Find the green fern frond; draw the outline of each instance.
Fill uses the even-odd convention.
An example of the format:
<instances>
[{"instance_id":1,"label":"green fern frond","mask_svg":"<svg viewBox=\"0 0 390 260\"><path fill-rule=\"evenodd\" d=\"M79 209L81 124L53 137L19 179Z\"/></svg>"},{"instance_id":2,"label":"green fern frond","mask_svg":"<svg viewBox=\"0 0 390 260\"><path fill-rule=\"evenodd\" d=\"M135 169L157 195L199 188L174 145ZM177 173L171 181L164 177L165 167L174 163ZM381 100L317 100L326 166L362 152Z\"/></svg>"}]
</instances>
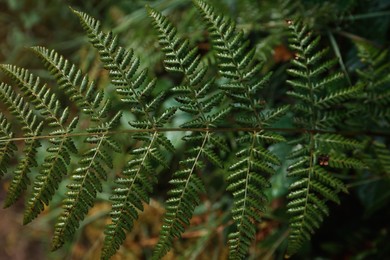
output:
<instances>
[{"instance_id":1,"label":"green fern frond","mask_svg":"<svg viewBox=\"0 0 390 260\"><path fill-rule=\"evenodd\" d=\"M84 13L73 10L80 20L83 27L87 33L90 41L100 54L100 59L109 73L113 85L117 87L116 91L120 95L122 101L132 106L131 111L141 119L129 123L132 127L143 129L153 129L164 126L174 116L176 108L167 108L158 116L156 112L164 98L164 93L151 97L156 85L156 79L149 80L146 69L139 69L140 59L134 56L133 50L127 50L119 46L117 39L111 32L105 33L101 31L100 22ZM143 210L142 203L148 203L153 187L157 183L156 174L151 164L155 162L166 167L168 167L160 148L164 147L169 151L174 151L173 147L169 140L162 134L156 131L151 133L139 134L132 137L142 141L142 147L132 151L134 158L128 162L122 177L115 181L117 186L111 199L113 203L111 214L112 224L107 225L105 232L106 236L103 247L102 258L107 259L114 255L127 236L125 232L131 230L134 222L138 217L138 212Z\"/></svg>"},{"instance_id":2,"label":"green fern frond","mask_svg":"<svg viewBox=\"0 0 390 260\"><path fill-rule=\"evenodd\" d=\"M83 75L82 71L76 68L76 66L72 64L62 56L53 50L49 50L43 47L33 47L32 49L43 61L50 72L56 79L60 89L64 91L69 97L71 101L75 102L82 111L89 116L91 116L92 121L99 122L101 118L105 117L108 108L107 103L103 105L101 103L103 96L103 92L97 92L96 85L95 83L89 81L88 77ZM98 109L100 105L102 109Z\"/></svg>"},{"instance_id":3,"label":"green fern frond","mask_svg":"<svg viewBox=\"0 0 390 260\"><path fill-rule=\"evenodd\" d=\"M31 137L38 136L42 130L43 122L39 120L30 107L28 103L7 84L1 83L0 88L0 98L9 108L11 113L21 122L25 137ZM30 182L28 175L33 167L37 166L36 157L38 147L40 147L40 142L36 139L26 139L25 146L23 151L24 157L19 163L14 173L14 176L5 200L4 207L8 207L15 203Z\"/></svg>"},{"instance_id":4,"label":"green fern frond","mask_svg":"<svg viewBox=\"0 0 390 260\"><path fill-rule=\"evenodd\" d=\"M16 145L10 140L14 135L11 129L11 125L9 124L7 120L1 112L0 114L0 178L3 177L6 172L10 161L13 157L14 153L17 149Z\"/></svg>"},{"instance_id":5,"label":"green fern frond","mask_svg":"<svg viewBox=\"0 0 390 260\"><path fill-rule=\"evenodd\" d=\"M204 134L201 146L188 152L188 157L184 160L180 161L181 170L175 172L169 183L174 187L168 192L169 197L166 203L166 211L160 233L160 238L157 245L156 245L153 257L155 259L160 259L167 254L170 249L175 238L179 238L184 231L184 227L189 225L193 213L195 208L200 202L199 193L205 193L205 188L202 180L197 175L196 170L202 168L201 156L205 154L205 150L209 149L207 143L209 142L210 134L209 132ZM197 139L198 135L194 138Z\"/></svg>"},{"instance_id":6,"label":"green fern frond","mask_svg":"<svg viewBox=\"0 0 390 260\"><path fill-rule=\"evenodd\" d=\"M129 161L126 168L123 172L123 177L117 179L115 182L117 186L114 191L111 199L113 203L111 214L112 219L112 223L107 226L105 232L106 236L102 253L102 259L108 259L115 254L127 236L125 232L131 230L134 222L138 217L138 211L143 211L143 203L149 203L150 195L157 180L156 173L152 164L153 161L164 165L165 160L159 150L159 140L165 140L163 135L154 132L151 138L149 135L134 136L143 140L143 148L137 149L132 151L135 157L133 160Z\"/></svg>"},{"instance_id":7,"label":"green fern frond","mask_svg":"<svg viewBox=\"0 0 390 260\"><path fill-rule=\"evenodd\" d=\"M369 142L366 149L365 148L366 153L363 154L362 159L367 165L369 167L370 171L376 174L381 175L390 176L390 150L385 144L378 141L368 140Z\"/></svg>"},{"instance_id":8,"label":"green fern frond","mask_svg":"<svg viewBox=\"0 0 390 260\"><path fill-rule=\"evenodd\" d=\"M258 92L267 84L270 77L270 73L261 78L262 64L255 60L255 50L248 50L249 42L244 39L242 32L237 33L233 22L216 13L212 6L201 0L195 0L194 2L205 20L211 35L211 39L217 55L220 73L228 80L220 87L233 102L234 110L237 115L237 123L243 127L263 127L271 125L287 112L288 106L272 111L265 112L265 102L259 99ZM262 147L265 145L274 142L284 141L284 138L276 134L263 131L259 132L247 133L238 140L242 148L236 154L238 161L229 168L228 189L233 193L234 203L232 212L237 231L229 235L230 258L235 259L241 259L245 257L256 232L254 223L260 221L260 214L265 211L266 197L263 191L270 186L268 179L275 171L271 162L279 164L278 158Z\"/></svg>"},{"instance_id":9,"label":"green fern frond","mask_svg":"<svg viewBox=\"0 0 390 260\"><path fill-rule=\"evenodd\" d=\"M338 149L342 148L347 149L362 149L363 147L362 143L357 141L357 140L346 138L340 135L332 134L318 134L314 136L315 141L320 145L318 146L325 147L325 146L329 147L328 151L331 148Z\"/></svg>"},{"instance_id":10,"label":"green fern frond","mask_svg":"<svg viewBox=\"0 0 390 260\"><path fill-rule=\"evenodd\" d=\"M357 101L364 104L364 106L357 106L357 111L355 112L365 119L355 123L361 125L365 123L364 128L372 128L373 123L376 126L383 124L383 120L390 124L390 112L389 108L390 104L390 92L389 88L390 84L390 66L388 50L381 50L367 43L360 42L356 42L359 57L364 66L363 68L357 70L360 79L360 83L364 89Z\"/></svg>"},{"instance_id":11,"label":"green fern frond","mask_svg":"<svg viewBox=\"0 0 390 260\"><path fill-rule=\"evenodd\" d=\"M45 121L52 130L49 134L52 138L50 139L51 145L46 149L49 155L45 157L44 162L41 166L40 171L34 182L33 193L28 202L24 217L24 223L26 224L36 217L44 209L44 204L48 205L60 182L67 172L67 167L70 163L70 153L78 153L71 138L67 137L77 125L78 118L74 118L70 124L66 126L69 114L68 109L63 110L56 95L52 93L46 85L41 86L39 78L35 77L27 70L9 65L0 65L0 68L15 81L23 92L31 101L45 119Z\"/></svg>"},{"instance_id":12,"label":"green fern frond","mask_svg":"<svg viewBox=\"0 0 390 260\"><path fill-rule=\"evenodd\" d=\"M90 82L86 76L83 76L82 72L60 55L54 51L50 51L42 47L36 47L32 49L44 62L50 72L56 79L59 86L69 97L73 101L82 109L82 112L89 116L95 124L86 129L88 133L95 134L85 138L85 143L90 144L90 148L84 153L78 163L79 167L72 174L72 183L68 185L68 189L64 203L64 209L56 224L52 245L53 251L62 246L66 239L72 237L78 226L80 221L84 218L88 211L93 205L98 192L102 190L102 181L106 180L106 169L112 168L112 158L107 151L114 151L119 152L121 149L112 137L107 135L112 129L115 129L119 122L121 116L121 112L116 113L112 118L105 119L110 108L110 100L104 100L104 96L103 92L97 90L95 84Z\"/></svg>"},{"instance_id":13,"label":"green fern frond","mask_svg":"<svg viewBox=\"0 0 390 260\"><path fill-rule=\"evenodd\" d=\"M193 128L197 127L207 129L216 127L221 119L228 113L229 108L222 109L218 107L224 99L224 94L218 91L210 95L215 80L205 80L205 76L208 68L201 63L201 59L197 48L190 48L189 42L178 37L176 29L167 18L157 11L148 6L147 8L149 15L153 20L153 24L159 35L159 42L165 54L164 65L167 71L177 72L181 73L184 77L180 86L176 87L172 92L176 95L175 98L180 104L179 108L193 117L188 121L180 126L183 128ZM216 149L226 149L224 141L214 134L207 131L206 133L194 133L184 138L184 140L194 146L186 154L186 158L180 162L181 169L173 174L173 179L169 182L174 186L169 192L170 197L167 202L167 212L165 215L159 241L155 249L154 256L157 259L163 257L171 248L174 238L180 237L184 230L184 226L188 225L195 208L200 203L199 194L205 191L204 185L200 178L196 175L196 171L202 168L201 159L203 157L215 165L222 168L224 164L219 157L214 151Z\"/></svg>"},{"instance_id":14,"label":"green fern frond","mask_svg":"<svg viewBox=\"0 0 390 260\"><path fill-rule=\"evenodd\" d=\"M151 78L134 51L120 46L118 37L113 32L104 32L100 22L87 14L73 9L110 78L115 98L111 99L78 68L56 52L42 47L33 47L33 52L45 63L46 69L58 82L52 88L25 69L10 65L0 65L1 69L16 85L0 83L0 106L10 111L12 121L8 112L0 113L0 178L14 166L12 160L17 149L16 142L23 141L21 155L5 200L5 207L11 206L27 189L31 178L34 182L28 195L24 217L25 224L33 220L50 204L64 177L70 176L62 205L63 209L55 226L52 249L57 249L71 239L104 187L110 188L111 222L106 225L101 257L108 260L116 254L150 199L159 179L161 169L173 166L163 222L158 243L154 249L152 259L161 259L174 247L189 225L206 189L203 179L205 173L221 168L214 177L226 177L227 190L233 197L230 211L233 222L227 222L229 255L233 259L246 259L258 233L259 223L269 206L267 200L270 178L276 171L283 174L288 163L287 177L291 178L287 206L290 230L281 235L273 250L289 235L286 257L293 255L307 242L329 214L328 201L340 204L340 192L349 193L340 176L358 172L358 178L378 174L367 181L390 177L390 152L386 133L381 132L390 125L390 70L389 53L362 41L356 43L361 63L357 64L356 85L350 87L343 80L344 74L335 69L336 59L328 60L328 48L320 49L322 39L313 35L304 23L288 20L290 51L273 46L281 43L286 34L282 24L282 17L295 16L303 6L299 1L279 1L280 5L246 0L229 3L246 23L248 18L241 15L242 6L255 6L250 15L259 15L259 23L265 18L255 11L276 7L265 28L261 24L237 24L220 13L205 0L192 0L206 24L206 31L198 43L201 49L191 46L191 41L181 38L175 26L160 12L148 6L146 10L158 35L158 41L165 56L163 65L166 70L176 74L161 85L157 78ZM283 61L290 60L288 100L281 98L284 88L268 94L272 101L264 100L263 93L283 80L285 64L276 66L278 74L274 78L269 70L277 59L268 59L265 67L260 59L263 47L268 52L285 52ZM236 29L249 26L257 32L249 36L256 39L266 29L269 36L253 49L242 31ZM185 135L180 141L173 137L180 150L174 147L170 139L173 132ZM282 164L279 157L284 156L286 146L293 151ZM122 113L126 113L129 122L123 123ZM285 102L293 105L281 106L273 105ZM69 107L64 106L62 99L70 103ZM218 65L218 71L208 65ZM285 136L291 138L287 146ZM355 129L366 129L368 133ZM46 151L37 148L42 145Z\"/></svg>"},{"instance_id":15,"label":"green fern frond","mask_svg":"<svg viewBox=\"0 0 390 260\"><path fill-rule=\"evenodd\" d=\"M93 146L84 153L78 163L78 167L72 174L72 182L67 186L68 190L66 194L66 198L63 202L63 206L64 210L56 223L54 236L52 245L53 251L62 246L66 239L71 238L79 225L79 223L85 216L93 205L98 192L102 192L102 186L101 182L107 180L107 169L112 168L112 158L108 151L112 151L121 152L119 145L110 137L106 134L118 125L121 114L117 113L109 122L98 125L97 128L101 131L101 135L98 136L86 137L85 142ZM91 129L95 134L96 128Z\"/></svg>"},{"instance_id":16,"label":"green fern frond","mask_svg":"<svg viewBox=\"0 0 390 260\"><path fill-rule=\"evenodd\" d=\"M153 111L153 105L159 104L159 100L153 99L154 103L145 104L146 99L154 88L156 83L156 79L148 80L147 69L143 69L139 71L140 59L134 55L134 50L128 50L118 45L117 37L111 32L107 33L102 32L100 22L86 14L72 9L73 12L79 17L81 24L86 32L90 41L94 48L96 48L100 55L100 59L109 72L112 83L117 87L116 92L122 96L122 101L128 103L133 106L132 112L146 116L148 121L153 122L152 118L150 117L149 113ZM148 128L153 128L153 125L148 125Z\"/></svg>"},{"instance_id":17,"label":"green fern frond","mask_svg":"<svg viewBox=\"0 0 390 260\"><path fill-rule=\"evenodd\" d=\"M297 252L305 241L309 240L314 231L319 228L329 210L324 202L328 200L338 203L340 202L337 194L341 191L347 192L346 188L342 182L332 175L331 167L344 169L353 168L364 168L364 164L359 160L347 157L344 152L361 149L362 145L358 141L335 134L311 133L304 133L301 140L296 143L301 146L290 158L294 161L289 168L288 176L296 178L290 187L288 209L290 216L290 232L287 252L288 256ZM351 100L360 94L361 89L360 85L353 87L339 89L342 81L342 74L338 72L328 75L335 62L325 60L326 50L316 51L320 40L319 36L315 38L301 22L288 21L290 32L290 47L296 52L296 56L292 63L292 68L288 71L294 78L287 81L294 89L288 93L295 100L296 124L306 129L321 130L329 130L340 124L347 108L343 106L343 102Z\"/></svg>"}]
</instances>

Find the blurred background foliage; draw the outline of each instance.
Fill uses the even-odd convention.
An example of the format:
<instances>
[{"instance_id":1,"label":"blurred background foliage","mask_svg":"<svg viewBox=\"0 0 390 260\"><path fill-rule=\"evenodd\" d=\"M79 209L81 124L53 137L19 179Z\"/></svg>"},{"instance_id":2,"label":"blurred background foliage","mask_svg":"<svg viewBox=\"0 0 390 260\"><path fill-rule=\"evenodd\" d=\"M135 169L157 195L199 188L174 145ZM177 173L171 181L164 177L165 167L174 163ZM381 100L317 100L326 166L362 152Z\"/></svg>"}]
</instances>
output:
<instances>
[{"instance_id":1,"label":"blurred background foliage","mask_svg":"<svg viewBox=\"0 0 390 260\"><path fill-rule=\"evenodd\" d=\"M159 77L159 89L168 89L178 83L178 78L165 72L162 65L162 53L159 49L156 35L144 9L144 4L149 4L168 15L178 28L179 33L200 49L204 63L215 65L215 57L206 32L189 0L93 0L87 1L67 0L0 0L0 63L9 63L28 68L49 82L54 83L38 61L26 47L41 45L55 49L78 65L110 93L111 87L106 73L99 62L97 54L88 43L77 18L69 11L68 6L84 11L102 21L103 27L119 34L122 45L133 48L149 72ZM245 33L256 50L257 57L265 61L265 71L274 70L274 76L269 87L265 89L263 95L270 104L286 103L286 70L289 60L295 56L287 47L287 38L285 20L299 16L307 22L316 34L322 35L322 45L331 47L331 54L339 59L340 67L349 78L351 84L356 83L356 70L365 66L359 61L358 44L368 44L380 49L388 49L390 45L390 0L265 0L261 1L245 0L209 0L217 9L230 16ZM389 172L370 175L362 171L342 175L350 188L350 194L342 198L342 206L332 206L331 214L309 244L293 259L390 259L390 231L388 223L390 216L390 195ZM107 213L110 207L107 201L111 187L106 187L97 204L90 212L74 242L54 253L48 253L53 224L61 209L60 204L65 192L65 181L50 206L42 216L26 227L21 226L23 201L9 209L0 211L0 259L97 259L102 245L102 228L109 220ZM191 222L191 226L165 259L227 259L226 235L230 225L231 196L224 192L224 170L210 169L206 165L203 177L208 191ZM268 191L269 209L258 228L256 243L252 246L249 259L282 259L286 244L288 220L285 209L286 200L282 197L288 192L289 180L285 177L287 167L284 163L272 180L272 189ZM148 259L156 242L164 210L160 201L166 196L168 185L164 177L155 191L155 198L141 215L138 224L114 259ZM284 161L292 147L286 144L278 144L269 148ZM0 202L4 199L9 180L5 178L0 187ZM170 136L178 150L186 150L178 135ZM171 158L171 170L176 168L180 158ZM287 118L278 126L291 127L291 118ZM126 159L119 154L115 160L120 166ZM118 170L114 169L109 178L113 179ZM389 145L390 139L381 139L382 143ZM131 115L125 115L123 121L127 122ZM130 144L128 137L124 136L123 141ZM168 171L159 174L170 176Z\"/></svg>"}]
</instances>

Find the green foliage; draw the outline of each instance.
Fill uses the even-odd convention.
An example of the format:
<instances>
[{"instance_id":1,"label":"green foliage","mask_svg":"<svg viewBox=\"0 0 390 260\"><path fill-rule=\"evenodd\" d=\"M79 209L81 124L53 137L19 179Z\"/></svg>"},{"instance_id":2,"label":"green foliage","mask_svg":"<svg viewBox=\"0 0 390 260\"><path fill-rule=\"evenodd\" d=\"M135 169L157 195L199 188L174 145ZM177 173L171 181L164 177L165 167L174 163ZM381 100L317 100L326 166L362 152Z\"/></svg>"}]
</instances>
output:
<instances>
[{"instance_id":1,"label":"green foliage","mask_svg":"<svg viewBox=\"0 0 390 260\"><path fill-rule=\"evenodd\" d=\"M200 203L199 194L205 192L205 188L201 179L196 175L197 171L203 168L202 161L202 157L206 158L212 163L223 168L223 162L215 152L216 149L224 149L224 141L214 134L209 132L209 128L216 128L218 124L229 111L229 109L222 109L218 108L223 100L223 95L219 90L213 93L214 79L206 80L207 67L200 64L200 56L196 48L189 49L189 41L180 39L177 35L176 28L171 24L167 18L157 11L148 7L149 16L153 19L154 25L159 34L159 41L166 56L164 60L164 64L167 71L181 73L183 77L181 84L172 90L179 105L179 109L192 116L189 121L181 125L181 127L188 128L205 128L205 133L195 133L185 136L184 140L194 146L186 153L186 157L180 161L180 169L174 173L170 183L174 186L169 192L169 198L167 201L167 211L165 215L159 242L156 246L154 257L158 259L162 257L170 250L174 238L179 237L183 233L185 225L189 225L195 207Z\"/></svg>"},{"instance_id":2,"label":"green foliage","mask_svg":"<svg viewBox=\"0 0 390 260\"><path fill-rule=\"evenodd\" d=\"M332 175L330 168L361 168L365 165L357 160L344 155L345 151L361 148L360 143L336 134L315 133L311 131L328 131L340 124L346 109L342 103L354 97L359 91L359 87L337 89L337 83L342 80L342 74L337 72L328 75L335 62L325 60L326 50L318 50L319 37L314 38L302 23L288 20L290 32L290 47L296 51L295 58L292 62L292 68L287 71L294 77L287 82L294 88L288 94L295 99L295 119L298 126L308 130L310 132L302 134L302 140L292 156L293 163L289 168L288 176L296 178L291 185L288 197L290 201L287 205L290 216L290 231L287 255L295 254L314 231L319 227L325 216L329 214L328 208L324 202L328 200L340 203L337 193L341 191L347 192L346 188L342 182Z\"/></svg>"},{"instance_id":3,"label":"green foliage","mask_svg":"<svg viewBox=\"0 0 390 260\"><path fill-rule=\"evenodd\" d=\"M226 223L230 259L245 259L264 219L271 215L269 199L276 178L288 176L287 205L288 225L288 248L280 248L289 256L298 253L331 212L328 201L341 204L340 193L350 193L345 181L347 174L390 177L390 154L385 136L381 138L360 131L374 126L376 131L387 130L390 121L389 68L388 53L362 42L355 43L361 62L353 86L346 82L344 73L339 72L328 50L319 47L323 42L308 26L312 23L304 17L281 24L286 15L293 16L303 6L288 1L277 12L277 36L269 42L289 40L288 92L273 100L268 93L286 72L278 70L274 77L269 64L249 40L250 36L231 19L203 0L193 0L193 12L201 16L210 47L206 54L193 39L184 39L172 21L153 7L147 6L146 11L158 36L158 41L164 55L163 64L166 73L174 78L174 87L164 88L159 83L163 76L153 77L151 71L142 67L135 50L120 46L120 39L113 33L104 31L100 22L86 13L72 9L109 76L111 82L101 86L60 54L45 47L33 47L32 52L42 60L48 72L55 78L55 85L43 84L40 78L26 69L10 65L0 65L0 69L13 82L0 84L0 98L8 112L0 113L0 178L13 167L11 160L19 148L15 142L23 141L22 157L16 166L4 205L9 208L26 191L25 225L36 218L59 192L59 187L66 182L67 189L62 204L63 208L55 226L52 249L56 250L72 238L102 192L110 186L111 222L106 225L101 259L109 259L116 254L154 193L159 181L166 179L169 183L165 213L158 242L154 248L153 259L161 259L173 248L176 240L181 238L197 209L208 194L207 175L221 172L224 179L223 188L232 195L232 206L227 210L232 221ZM274 147L289 147L292 151L288 159ZM169 132L178 132L183 136L180 148ZM243 0L236 8L255 5ZM33 179L31 192L27 187ZM159 176L162 171L170 176Z\"/></svg>"}]
</instances>

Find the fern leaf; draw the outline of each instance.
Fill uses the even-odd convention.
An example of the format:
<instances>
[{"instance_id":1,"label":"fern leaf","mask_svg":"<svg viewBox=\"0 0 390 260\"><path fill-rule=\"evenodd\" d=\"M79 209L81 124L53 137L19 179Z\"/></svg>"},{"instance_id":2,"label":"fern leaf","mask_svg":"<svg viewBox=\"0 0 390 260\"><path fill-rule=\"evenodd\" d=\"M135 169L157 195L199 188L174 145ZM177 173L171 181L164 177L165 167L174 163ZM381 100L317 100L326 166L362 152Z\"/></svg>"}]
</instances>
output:
<instances>
[{"instance_id":1,"label":"fern leaf","mask_svg":"<svg viewBox=\"0 0 390 260\"><path fill-rule=\"evenodd\" d=\"M265 103L259 99L258 91L265 86L270 78L270 73L260 78L262 63L255 61L254 50L248 50L249 42L244 39L242 32L236 33L236 28L233 22L216 13L214 9L207 2L200 0L193 0L207 24L218 59L219 71L228 80L221 87L236 105L237 121L242 127L262 127L272 124L287 111L287 107L266 114L262 112ZM271 164L265 163L267 159L272 158L274 162L279 161L262 146L272 140L277 142L285 139L273 133L254 132L256 133L246 133L245 137L241 139L240 146L245 147L235 155L239 158L239 162L231 166L228 181L228 188L234 195L233 218L238 231L229 235L230 258L235 259L240 259L245 257L255 234L255 222L260 221L260 215L265 209L266 198L263 191L268 187L267 178L275 172Z\"/></svg>"},{"instance_id":2,"label":"fern leaf","mask_svg":"<svg viewBox=\"0 0 390 260\"><path fill-rule=\"evenodd\" d=\"M44 162L41 166L40 174L36 178L34 182L33 193L29 200L25 211L23 223L26 224L33 220L44 208L44 204L48 206L52 197L58 188L58 186L63 176L67 176L67 167L70 163L70 153L75 151L72 139L67 136L75 127L79 118L75 118L73 120L64 132L62 132L63 136L59 138L54 137L51 141L54 145L54 146L48 148L49 155L45 157Z\"/></svg>"},{"instance_id":3,"label":"fern leaf","mask_svg":"<svg viewBox=\"0 0 390 260\"><path fill-rule=\"evenodd\" d=\"M208 129L212 127L216 127L216 121L223 118L227 113L228 109L222 110L218 108L224 97L223 93L218 92L213 95L207 96L208 91L211 91L214 84L214 79L209 80L205 80L205 76L207 71L207 67L201 64L197 48L190 48L189 42L178 37L176 29L167 18L157 11L147 6L148 14L153 19L153 24L159 35L159 42L165 54L164 64L167 71L181 72L184 77L182 84L174 89L174 93L178 95L174 98L180 103L179 109L193 116L191 119L180 126L183 128L203 128ZM188 225L191 217L195 208L199 203L199 193L204 192L204 185L201 180L196 174L196 169L201 168L200 158L204 156L212 163L223 168L223 163L219 157L214 151L215 147L225 147L224 142L207 131L205 134L197 133L183 139L197 147L189 150L187 158L183 159L180 163L182 169L174 173L171 183L174 187L169 192L170 197L167 202L167 213L165 214L163 227L160 233L160 238L154 253L154 258L162 258L170 249L174 238L180 237L184 230L184 226Z\"/></svg>"},{"instance_id":4,"label":"fern leaf","mask_svg":"<svg viewBox=\"0 0 390 260\"><path fill-rule=\"evenodd\" d=\"M133 50L127 50L119 46L116 36L110 32L105 34L100 28L100 22L84 13L73 10L80 20L83 27L87 33L90 41L100 54L100 58L105 67L109 72L112 83L117 87L116 92L122 96L122 101L131 104L133 113L142 117L138 120L129 122L131 126L143 129L154 129L162 126L169 122L176 112L176 108L168 108L159 116L152 116L158 109L164 98L164 94L150 97L156 85L156 80L148 78L146 69L139 70L139 59L134 56ZM135 158L128 162L127 167L123 174L123 178L116 180L117 187L112 198L113 206L111 213L112 221L106 228L106 237L104 243L102 258L107 259L113 256L125 239L127 231L131 230L134 222L138 216L138 210L143 211L142 203L149 203L149 197L156 180L152 165L153 161L166 167L168 166L160 151L160 147L164 147L171 152L175 149L166 137L154 131L148 134L133 136L143 141L143 147L133 151Z\"/></svg>"},{"instance_id":5,"label":"fern leaf","mask_svg":"<svg viewBox=\"0 0 390 260\"><path fill-rule=\"evenodd\" d=\"M14 152L18 149L15 145L11 140L14 136L10 128L11 126L3 115L4 114L0 113L0 178L6 173L8 166L9 163L14 154Z\"/></svg>"},{"instance_id":6,"label":"fern leaf","mask_svg":"<svg viewBox=\"0 0 390 260\"><path fill-rule=\"evenodd\" d=\"M100 114L96 110L100 105L103 96L102 93L96 92L96 87L94 83L89 81L87 76L83 76L82 72L62 56L53 50L49 50L43 47L33 47L32 49L43 61L50 72L56 79L60 89L64 91L69 96L70 100L75 102L83 112L91 116L91 120L98 122Z\"/></svg>"},{"instance_id":7,"label":"fern leaf","mask_svg":"<svg viewBox=\"0 0 390 260\"><path fill-rule=\"evenodd\" d=\"M74 145L72 139L65 137L75 128L77 121L76 117L67 128L65 124L68 119L68 108L62 110L57 96L50 91L46 85L40 85L40 79L29 73L28 70L9 65L1 65L0 68L15 81L23 92L41 113L47 123L53 130L50 134L54 137L50 140L52 145L46 149L50 154L44 158L44 162L41 166L40 172L34 183L33 193L28 202L24 217L24 223L26 224L36 217L44 209L44 204L48 205L62 178L67 172L67 166L70 162L70 152L78 152L73 149Z\"/></svg>"},{"instance_id":8,"label":"fern leaf","mask_svg":"<svg viewBox=\"0 0 390 260\"><path fill-rule=\"evenodd\" d=\"M22 128L25 137L33 137L25 142L25 146L23 151L24 157L19 163L16 170L4 204L4 207L10 207L18 199L22 192L26 190L27 186L30 182L28 175L33 167L38 166L35 158L37 153L37 148L41 145L38 140L33 138L34 137L39 135L42 129L43 122L39 122L33 110L30 109L29 105L20 95L15 93L9 85L2 83L0 85L0 99L10 108L10 112L16 116L22 124Z\"/></svg>"},{"instance_id":9,"label":"fern leaf","mask_svg":"<svg viewBox=\"0 0 390 260\"><path fill-rule=\"evenodd\" d=\"M143 209L142 203L148 203L150 194L156 181L155 173L151 162L156 160L158 157L158 163L165 162L160 155L156 156L158 150L156 150L161 142L159 139L165 140L162 135L155 132L151 138L147 135L142 135L148 139L146 148L141 148L140 153L135 150L132 152L137 155L133 160L129 161L127 167L123 173L124 177L116 180L117 187L115 189L112 197L113 205L111 213L112 223L107 226L105 232L106 236L102 253L102 259L108 259L115 253L126 238L126 232L131 230L134 222L138 217L138 211L142 211Z\"/></svg>"},{"instance_id":10,"label":"fern leaf","mask_svg":"<svg viewBox=\"0 0 390 260\"><path fill-rule=\"evenodd\" d=\"M169 198L167 201L166 212L160 234L160 238L154 252L153 259L161 259L171 248L174 238L179 238L184 231L184 226L189 225L189 221L196 206L200 203L199 193L205 193L205 188L203 183L200 178L196 174L196 170L201 167L200 161L201 157L205 152L210 135L207 131L203 137L201 145L197 151L193 150L189 155L193 155L187 159L180 162L182 166L182 170L176 171L173 176L170 182L174 187L169 192Z\"/></svg>"},{"instance_id":11,"label":"fern leaf","mask_svg":"<svg viewBox=\"0 0 390 260\"><path fill-rule=\"evenodd\" d=\"M289 168L288 176L296 178L290 186L288 209L290 216L290 231L287 255L289 256L297 252L305 241L309 240L311 236L320 226L324 218L329 213L325 202L329 200L339 204L338 192L348 192L342 181L331 175L335 168L363 168L364 164L356 159L347 157L343 152L361 148L362 144L357 141L336 134L310 133L303 135L297 142L301 147L291 157L294 162ZM295 99L296 123L306 129L317 129L324 130L332 128L341 123L344 102L357 96L361 89L359 86L348 88L338 89L338 84L341 80L341 74L337 72L327 77L329 70L335 62L324 60L325 50L316 51L321 38L312 35L302 23L289 21L290 34L290 47L297 51L296 58L292 63L293 68L289 70L294 79L288 81L294 89L288 94Z\"/></svg>"},{"instance_id":12,"label":"fern leaf","mask_svg":"<svg viewBox=\"0 0 390 260\"><path fill-rule=\"evenodd\" d=\"M258 140L255 133L252 133L250 146L241 150L237 154L239 161L230 167L230 171L228 179L229 186L226 188L233 193L234 199L234 203L232 213L237 228L236 232L229 234L230 257L233 259L242 259L247 255L249 247L256 233L254 222L260 222L260 213L265 211L264 205L267 200L264 190L270 186L270 184L266 177L275 172L269 165L264 163L267 159L272 158L273 161L279 164L279 160L268 151L258 145Z\"/></svg>"},{"instance_id":13,"label":"fern leaf","mask_svg":"<svg viewBox=\"0 0 390 260\"><path fill-rule=\"evenodd\" d=\"M73 12L78 16L83 27L87 33L90 41L100 54L100 58L104 65L104 66L109 72L112 83L117 87L116 92L122 96L122 102L130 102L140 107L139 109L144 116L149 117L148 111L152 111L152 107L146 107L144 100L146 94L150 93L155 86L157 80L147 80L147 70L144 69L139 72L139 58L134 56L133 50L127 50L119 45L116 37L112 32L106 33L102 32L100 27L100 22L86 14L72 9ZM135 91L143 86L143 91ZM152 121L150 117L148 121Z\"/></svg>"},{"instance_id":14,"label":"fern leaf","mask_svg":"<svg viewBox=\"0 0 390 260\"><path fill-rule=\"evenodd\" d=\"M390 91L388 87L390 83L390 78L389 74L390 70L390 66L388 60L390 56L388 50L381 50L367 43L355 42L358 50L358 56L363 64L363 68L357 70L359 77L359 82L365 91L362 91L357 99L358 104L354 107L355 113L360 115L359 120L353 123L358 127L363 127L367 129L371 129L373 125L376 126L380 126L384 120L387 124L390 122L390 118L388 108L390 105ZM364 106L361 105L363 102Z\"/></svg>"},{"instance_id":15,"label":"fern leaf","mask_svg":"<svg viewBox=\"0 0 390 260\"><path fill-rule=\"evenodd\" d=\"M102 186L101 182L106 179L105 169L112 167L112 156L105 157L104 149L111 150L119 147L112 138L107 135L109 131L113 129L118 125L121 113L116 113L112 118L106 122L104 120L110 107L110 100L104 100L104 94L96 90L96 85L88 80L76 66L71 64L64 58L54 51L50 51L42 47L36 47L32 49L45 63L49 70L55 77L61 89L81 108L84 113L88 115L95 124L87 129L87 132L96 133L96 136L86 137L85 142L90 144L91 148L85 152L78 163L79 167L72 173L72 183L68 185L68 189L63 207L64 209L56 224L52 245L54 251L63 245L66 239L72 237L80 222L93 204L98 192L101 192Z\"/></svg>"},{"instance_id":16,"label":"fern leaf","mask_svg":"<svg viewBox=\"0 0 390 260\"><path fill-rule=\"evenodd\" d=\"M328 146L331 148L338 149L342 148L347 149L362 149L363 147L361 143L353 139L346 138L340 135L334 134L318 134L313 137L317 141L320 146Z\"/></svg>"}]
</instances>

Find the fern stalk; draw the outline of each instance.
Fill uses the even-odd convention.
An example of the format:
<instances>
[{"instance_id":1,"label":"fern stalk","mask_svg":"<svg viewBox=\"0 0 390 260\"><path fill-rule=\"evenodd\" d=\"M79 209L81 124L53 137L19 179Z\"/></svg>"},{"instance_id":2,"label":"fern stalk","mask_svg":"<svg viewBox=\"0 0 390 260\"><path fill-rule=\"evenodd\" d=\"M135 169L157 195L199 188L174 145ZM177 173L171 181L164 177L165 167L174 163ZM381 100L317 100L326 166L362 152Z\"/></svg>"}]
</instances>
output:
<instances>
[{"instance_id":1,"label":"fern stalk","mask_svg":"<svg viewBox=\"0 0 390 260\"><path fill-rule=\"evenodd\" d=\"M224 143L207 130L217 126L218 121L222 119L224 115L228 113L229 109L217 109L223 98L223 94L217 92L206 99L206 93L210 92L214 84L214 79L205 81L205 76L208 68L201 65L197 47L190 49L189 42L178 37L176 29L167 18L153 8L147 7L148 13L153 20L153 25L159 35L159 42L165 54L164 65L167 71L178 72L184 76L181 84L171 91L178 96L175 97L180 104L179 109L193 117L190 121L184 123L181 127L185 128L198 127L205 129L205 133L195 133L185 137L185 141L196 146L186 153L188 157L180 161L181 169L173 174L173 179L169 182L175 187L168 192L170 196L167 202L167 211L165 215L159 241L155 249L154 258L158 259L162 257L170 250L174 238L179 238L184 231L184 226L189 224L190 219L196 206L200 203L199 194L205 190L202 180L196 176L196 170L201 168L200 159L204 157L217 166L222 167L222 163L218 156L213 150ZM218 110L215 112L210 112L214 109Z\"/></svg>"}]
</instances>

